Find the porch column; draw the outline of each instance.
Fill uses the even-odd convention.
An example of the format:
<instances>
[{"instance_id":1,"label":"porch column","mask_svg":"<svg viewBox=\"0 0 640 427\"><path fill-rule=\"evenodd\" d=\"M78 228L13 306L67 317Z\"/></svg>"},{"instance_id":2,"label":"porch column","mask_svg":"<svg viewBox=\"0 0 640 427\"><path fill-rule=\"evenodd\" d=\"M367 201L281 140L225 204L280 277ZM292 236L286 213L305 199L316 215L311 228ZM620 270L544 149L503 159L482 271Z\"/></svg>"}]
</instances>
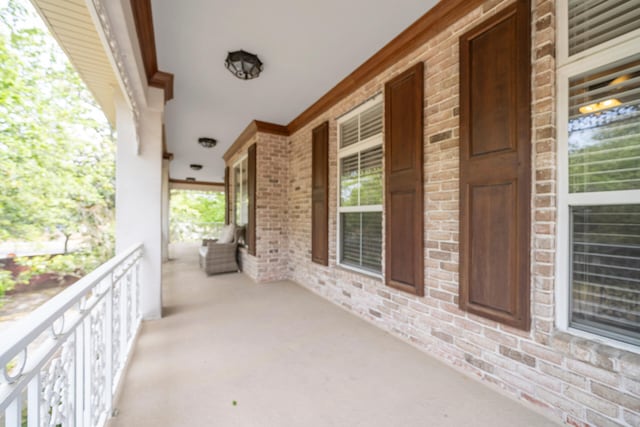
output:
<instances>
[{"instance_id":1,"label":"porch column","mask_svg":"<svg viewBox=\"0 0 640 427\"><path fill-rule=\"evenodd\" d=\"M136 128L133 114L127 102L121 98L116 101L117 144L116 171L116 251L120 252L137 243L144 243L144 256L141 263L141 311L144 320L161 318L162 298L161 275L162 241L162 107L153 109L147 107L141 108L139 120L139 148L136 139Z\"/></svg>"},{"instance_id":2,"label":"porch column","mask_svg":"<svg viewBox=\"0 0 640 427\"><path fill-rule=\"evenodd\" d=\"M162 163L162 263L169 261L169 253L168 249L170 228L169 230L169 205L170 201L169 178L169 164L170 160L166 158L163 158Z\"/></svg>"}]
</instances>

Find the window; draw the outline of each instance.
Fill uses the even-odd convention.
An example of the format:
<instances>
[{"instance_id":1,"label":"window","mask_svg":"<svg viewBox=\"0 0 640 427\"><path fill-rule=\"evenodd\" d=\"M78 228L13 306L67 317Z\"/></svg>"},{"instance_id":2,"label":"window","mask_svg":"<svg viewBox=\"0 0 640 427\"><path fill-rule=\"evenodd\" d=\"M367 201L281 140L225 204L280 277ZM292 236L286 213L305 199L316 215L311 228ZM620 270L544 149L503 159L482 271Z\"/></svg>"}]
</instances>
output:
<instances>
[{"instance_id":1,"label":"window","mask_svg":"<svg viewBox=\"0 0 640 427\"><path fill-rule=\"evenodd\" d=\"M235 224L239 226L248 224L248 210L249 206L248 187L248 162L246 156L234 165L233 173L234 175L234 214Z\"/></svg>"},{"instance_id":2,"label":"window","mask_svg":"<svg viewBox=\"0 0 640 427\"><path fill-rule=\"evenodd\" d=\"M339 160L338 241L338 263L343 266L380 274L382 270L381 263L382 241L382 196L383 192L382 171L382 109L381 96L366 103L342 118L338 121L339 137L338 156Z\"/></svg>"},{"instance_id":3,"label":"window","mask_svg":"<svg viewBox=\"0 0 640 427\"><path fill-rule=\"evenodd\" d=\"M572 329L626 343L640 345L640 35L627 36L639 27L637 13L640 2L634 1L597 1L583 2L569 1L568 33L569 53L574 54L583 51L590 53L579 58L567 57L558 70L559 164L558 279L558 325L562 328ZM592 9L586 10L582 3L591 3ZM611 16L611 21L603 21L603 15ZM578 12L584 19L576 19ZM635 19L627 20L634 13Z\"/></svg>"}]
</instances>

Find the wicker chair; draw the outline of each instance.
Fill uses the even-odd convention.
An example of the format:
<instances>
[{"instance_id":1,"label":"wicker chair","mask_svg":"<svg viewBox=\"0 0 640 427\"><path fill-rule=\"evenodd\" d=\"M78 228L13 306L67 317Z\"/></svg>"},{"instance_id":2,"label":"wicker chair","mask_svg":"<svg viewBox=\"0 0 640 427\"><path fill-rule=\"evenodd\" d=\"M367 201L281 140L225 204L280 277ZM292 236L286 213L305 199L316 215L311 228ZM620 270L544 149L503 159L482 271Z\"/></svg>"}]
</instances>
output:
<instances>
[{"instance_id":1,"label":"wicker chair","mask_svg":"<svg viewBox=\"0 0 640 427\"><path fill-rule=\"evenodd\" d=\"M230 243L217 243L217 239L204 239L199 252L199 258L200 268L204 270L207 275L239 271L237 260L237 250L238 242L244 237L244 227L239 227L235 229L234 240Z\"/></svg>"}]
</instances>

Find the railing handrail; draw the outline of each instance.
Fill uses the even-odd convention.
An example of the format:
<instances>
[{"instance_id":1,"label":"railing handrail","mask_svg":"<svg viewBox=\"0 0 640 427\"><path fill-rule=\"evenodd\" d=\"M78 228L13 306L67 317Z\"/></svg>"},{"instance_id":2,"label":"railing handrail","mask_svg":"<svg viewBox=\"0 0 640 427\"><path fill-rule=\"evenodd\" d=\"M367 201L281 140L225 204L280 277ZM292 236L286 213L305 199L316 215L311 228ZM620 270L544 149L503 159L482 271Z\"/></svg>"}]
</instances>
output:
<instances>
[{"instance_id":1,"label":"railing handrail","mask_svg":"<svg viewBox=\"0 0 640 427\"><path fill-rule=\"evenodd\" d=\"M26 317L19 320L6 331L0 334L0 342L2 346L0 353L0 369L5 366L29 344L34 340L70 308L77 303L98 283L114 271L116 267L138 250L143 247L141 242L118 254L43 304Z\"/></svg>"}]
</instances>

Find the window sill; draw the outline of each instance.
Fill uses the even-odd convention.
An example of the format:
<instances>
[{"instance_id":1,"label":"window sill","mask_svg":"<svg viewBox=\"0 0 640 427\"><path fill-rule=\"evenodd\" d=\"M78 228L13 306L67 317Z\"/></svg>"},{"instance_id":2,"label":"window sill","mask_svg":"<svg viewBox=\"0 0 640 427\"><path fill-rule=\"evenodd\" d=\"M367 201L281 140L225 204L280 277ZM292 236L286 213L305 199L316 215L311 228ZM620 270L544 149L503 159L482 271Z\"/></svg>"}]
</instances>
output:
<instances>
[{"instance_id":1,"label":"window sill","mask_svg":"<svg viewBox=\"0 0 640 427\"><path fill-rule=\"evenodd\" d=\"M570 342L587 341L591 342L594 346L608 350L619 350L625 352L632 353L640 355L640 347L633 344L622 342L585 331L570 327L564 330L558 329L554 336L560 338L561 340Z\"/></svg>"},{"instance_id":2,"label":"window sill","mask_svg":"<svg viewBox=\"0 0 640 427\"><path fill-rule=\"evenodd\" d=\"M383 278L382 274L380 274L359 269L345 265L341 264L335 264L336 269L341 270L345 272L358 274L359 275L364 276L370 279L373 279L382 283L384 278Z\"/></svg>"}]
</instances>

